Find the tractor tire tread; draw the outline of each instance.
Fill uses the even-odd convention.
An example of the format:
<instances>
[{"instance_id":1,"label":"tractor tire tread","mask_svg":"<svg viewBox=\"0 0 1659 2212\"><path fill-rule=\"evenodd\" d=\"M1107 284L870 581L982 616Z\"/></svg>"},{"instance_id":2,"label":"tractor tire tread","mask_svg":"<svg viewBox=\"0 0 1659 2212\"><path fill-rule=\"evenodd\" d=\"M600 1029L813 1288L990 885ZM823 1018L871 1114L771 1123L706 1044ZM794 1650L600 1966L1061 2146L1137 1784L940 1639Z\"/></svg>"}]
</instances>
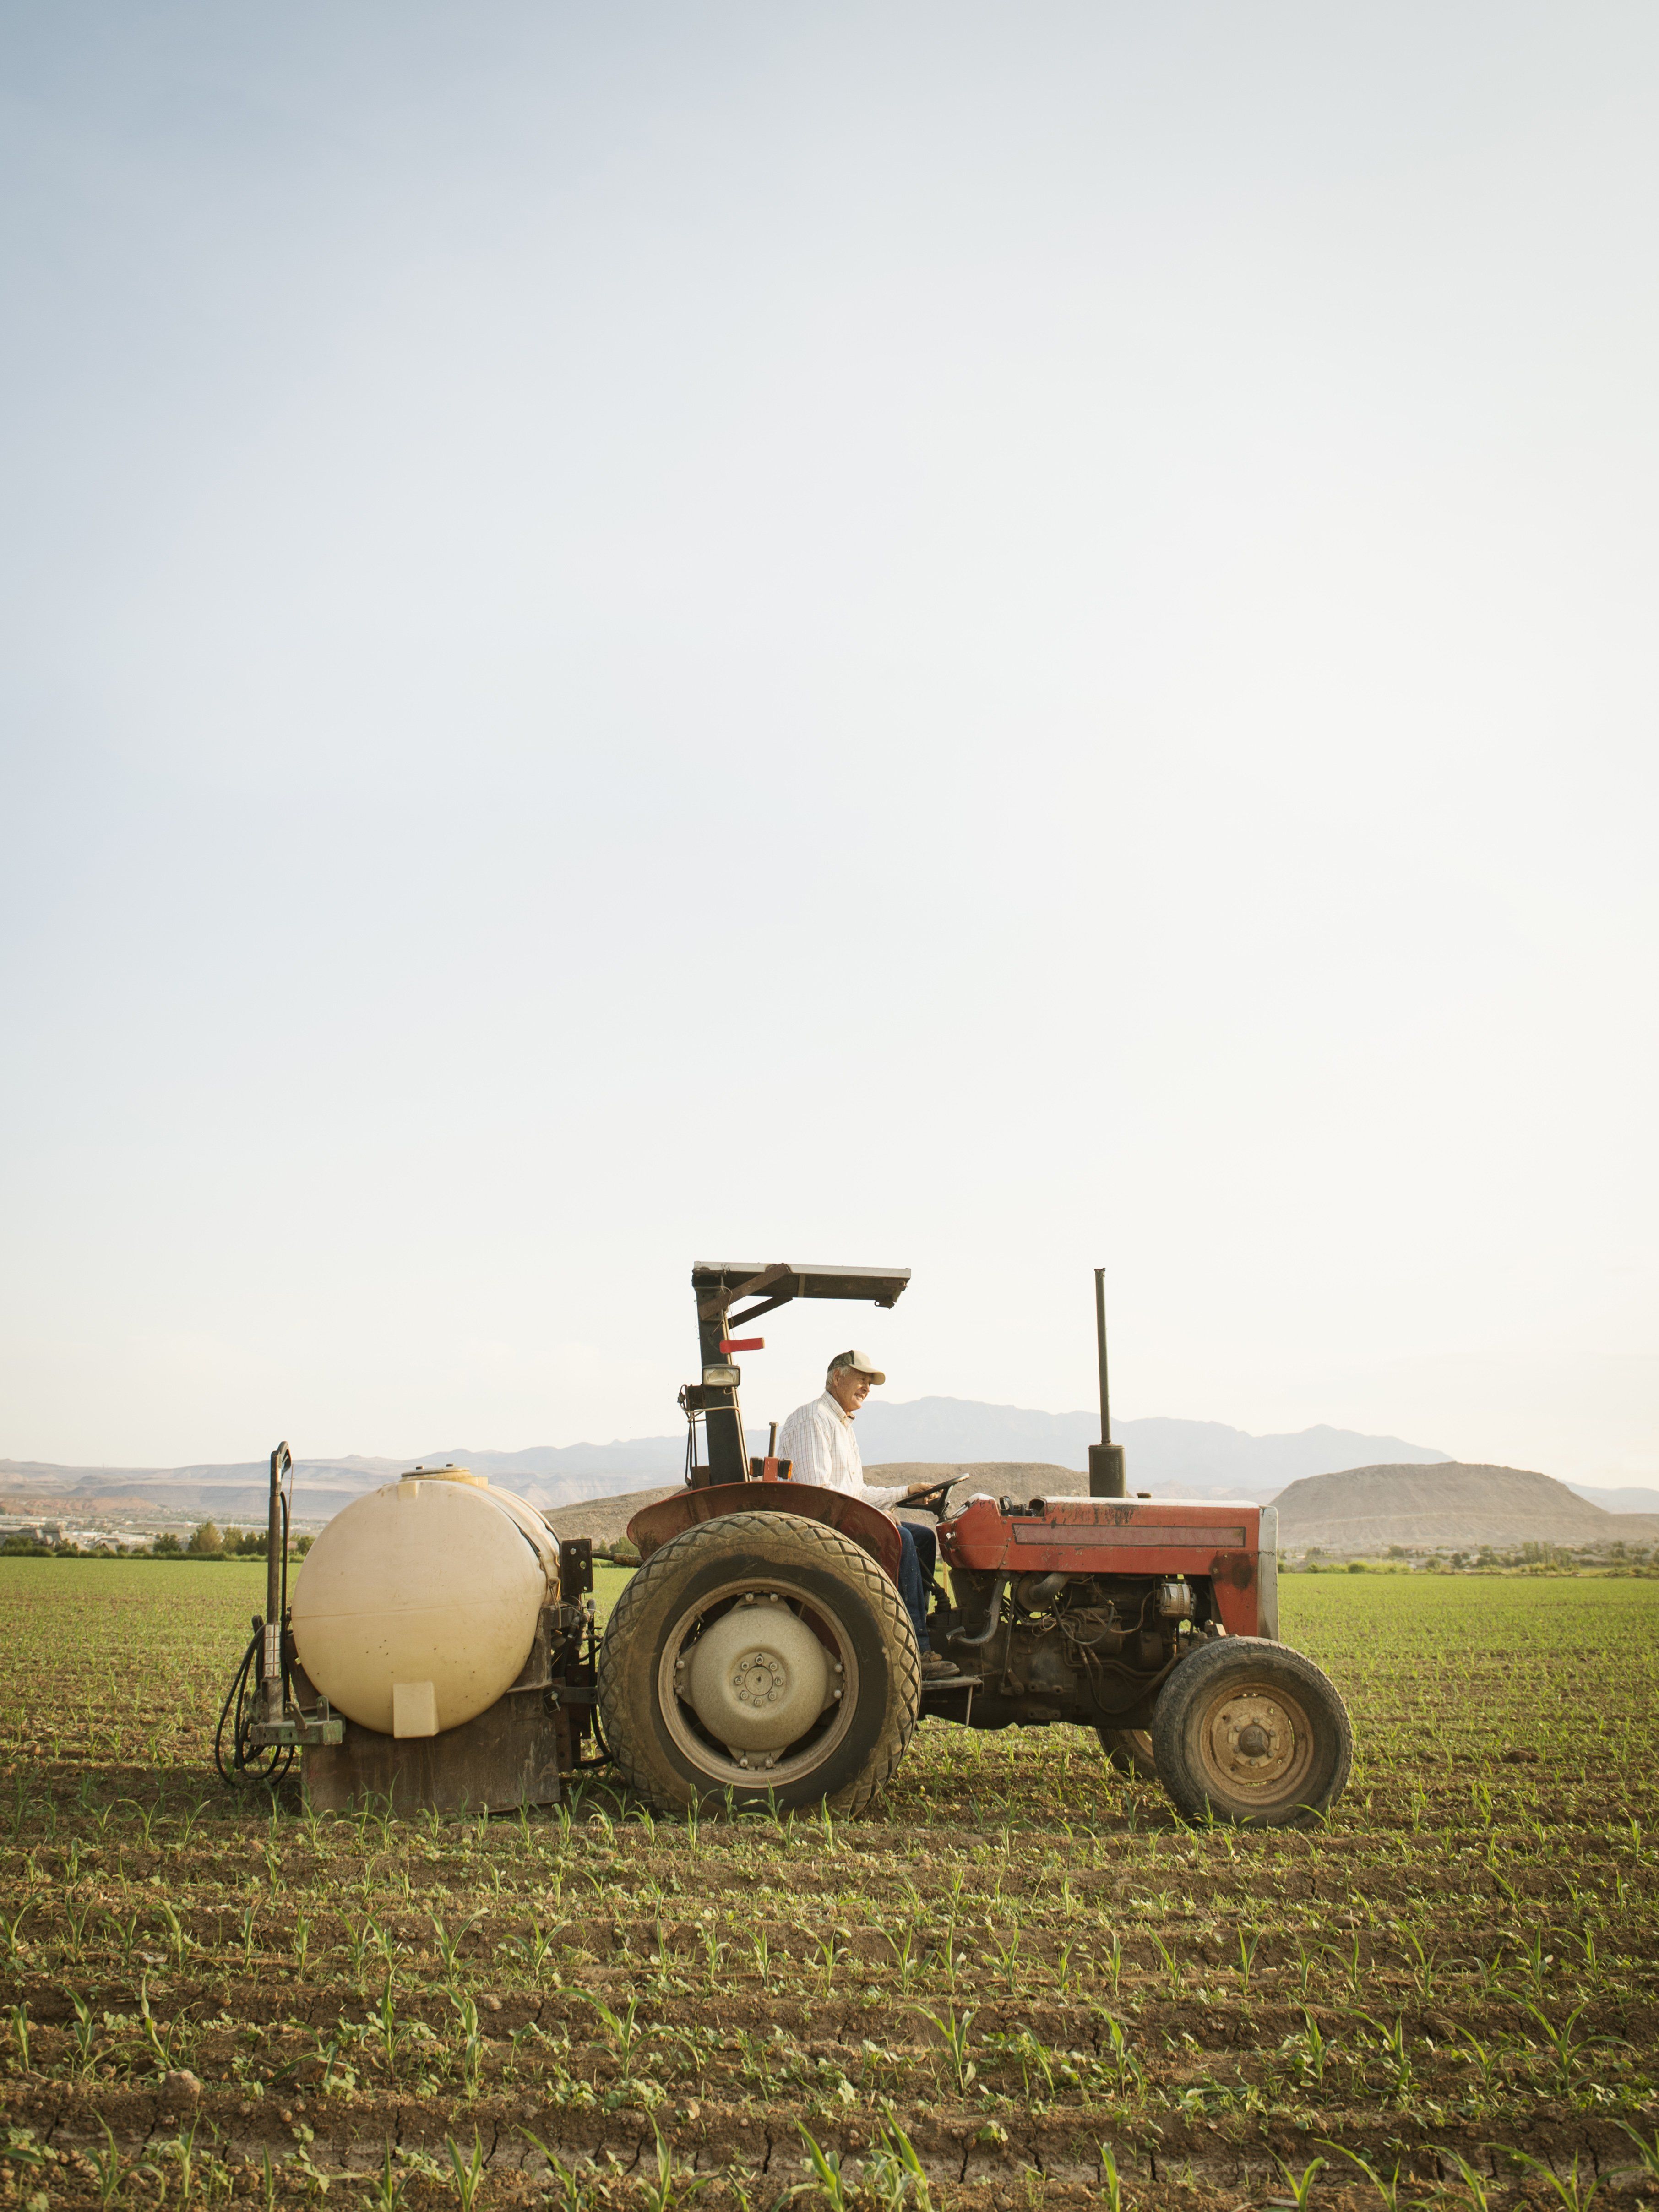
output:
<instances>
[{"instance_id":1,"label":"tractor tire tread","mask_svg":"<svg viewBox=\"0 0 1659 2212\"><path fill-rule=\"evenodd\" d=\"M889 1730L854 1782L828 1799L832 1810L852 1816L866 1810L902 1759L918 1724L921 1686L921 1657L909 1618L889 1576L862 1547L829 1525L788 1515L753 1511L728 1514L696 1524L659 1547L632 1576L620 1595L599 1647L597 1693L611 1756L626 1785L650 1801L656 1796L641 1732L641 1717L630 1712L620 1689L618 1652L627 1642L634 1618L648 1605L659 1584L678 1570L678 1547L708 1528L729 1532L735 1539L764 1541L784 1520L793 1531L803 1530L830 1556L824 1562L863 1593L874 1610L903 1632L896 1638L895 1668L900 1709L898 1727Z\"/></svg>"}]
</instances>

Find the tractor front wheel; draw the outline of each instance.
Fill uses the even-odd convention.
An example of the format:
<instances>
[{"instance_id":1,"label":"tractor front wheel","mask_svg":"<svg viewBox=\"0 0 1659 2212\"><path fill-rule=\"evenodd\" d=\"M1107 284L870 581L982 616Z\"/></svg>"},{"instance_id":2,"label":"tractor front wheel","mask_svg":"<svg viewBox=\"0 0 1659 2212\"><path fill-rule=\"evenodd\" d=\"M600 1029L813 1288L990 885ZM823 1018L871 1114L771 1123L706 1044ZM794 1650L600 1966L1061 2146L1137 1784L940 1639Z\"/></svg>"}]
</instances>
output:
<instances>
[{"instance_id":1,"label":"tractor front wheel","mask_svg":"<svg viewBox=\"0 0 1659 2212\"><path fill-rule=\"evenodd\" d=\"M654 1807L671 1813L725 1798L793 1808L825 1801L840 1812L861 1811L896 1768L916 1726L921 1690L920 1657L910 1622L891 1580L864 1549L831 1527L784 1511L740 1511L696 1524L661 1547L632 1577L618 1601L599 1650L598 1705L606 1741L623 1779Z\"/></svg>"},{"instance_id":2,"label":"tractor front wheel","mask_svg":"<svg viewBox=\"0 0 1659 2212\"><path fill-rule=\"evenodd\" d=\"M1304 1826L1334 1805L1347 1783L1352 1753L1352 1725L1340 1693L1319 1668L1288 1646L1258 1638L1228 1637L1194 1650L1176 1665L1158 1695L1152 1734L1158 1774L1176 1808L1189 1820L1218 1820L1245 1826Z\"/></svg>"}]
</instances>

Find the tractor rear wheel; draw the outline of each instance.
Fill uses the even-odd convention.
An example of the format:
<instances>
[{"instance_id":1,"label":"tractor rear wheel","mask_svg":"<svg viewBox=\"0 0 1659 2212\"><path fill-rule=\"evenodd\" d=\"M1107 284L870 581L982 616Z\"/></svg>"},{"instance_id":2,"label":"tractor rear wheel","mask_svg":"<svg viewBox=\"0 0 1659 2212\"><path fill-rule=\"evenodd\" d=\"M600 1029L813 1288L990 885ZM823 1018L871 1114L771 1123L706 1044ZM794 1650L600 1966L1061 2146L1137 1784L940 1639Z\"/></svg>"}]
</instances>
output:
<instances>
[{"instance_id":1,"label":"tractor rear wheel","mask_svg":"<svg viewBox=\"0 0 1659 2212\"><path fill-rule=\"evenodd\" d=\"M1151 1729L1116 1729L1097 1723L1095 1729L1108 1761L1116 1771L1130 1778L1145 1781L1157 1780L1158 1770Z\"/></svg>"},{"instance_id":2,"label":"tractor rear wheel","mask_svg":"<svg viewBox=\"0 0 1659 2212\"><path fill-rule=\"evenodd\" d=\"M840 1812L861 1811L896 1768L916 1726L921 1692L920 1658L912 1625L890 1579L864 1549L830 1526L783 1511L746 1511L696 1524L659 1548L624 1589L599 1649L598 1703L606 1741L623 1779L653 1806L671 1813L725 1798L795 1808L825 1801Z\"/></svg>"},{"instance_id":3,"label":"tractor rear wheel","mask_svg":"<svg viewBox=\"0 0 1659 2212\"><path fill-rule=\"evenodd\" d=\"M1245 1826L1304 1826L1336 1802L1347 1782L1352 1754L1352 1725L1340 1693L1319 1668L1288 1646L1258 1638L1229 1637L1196 1650L1177 1664L1159 1692L1152 1733L1158 1773L1175 1806L1189 1820L1218 1820Z\"/></svg>"}]
</instances>

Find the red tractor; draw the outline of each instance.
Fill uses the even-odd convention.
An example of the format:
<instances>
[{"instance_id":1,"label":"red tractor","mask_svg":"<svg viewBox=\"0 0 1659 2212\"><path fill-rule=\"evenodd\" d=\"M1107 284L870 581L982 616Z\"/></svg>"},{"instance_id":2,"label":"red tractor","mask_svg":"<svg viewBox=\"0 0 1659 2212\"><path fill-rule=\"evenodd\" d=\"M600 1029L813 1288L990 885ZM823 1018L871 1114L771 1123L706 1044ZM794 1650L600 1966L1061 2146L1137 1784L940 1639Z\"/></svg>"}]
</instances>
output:
<instances>
[{"instance_id":1,"label":"red tractor","mask_svg":"<svg viewBox=\"0 0 1659 2212\"><path fill-rule=\"evenodd\" d=\"M699 1263L693 1271L702 1358L701 1381L680 1393L690 1425L685 1492L636 1514L628 1530L641 1558L598 1649L597 1709L611 1758L635 1791L667 1810L708 1800L862 1808L892 1773L922 1717L979 1729L1068 1723L1092 1729L1115 1764L1158 1778L1187 1818L1282 1826L1322 1816L1341 1794L1350 1770L1352 1736L1341 1698L1321 1669L1278 1640L1275 1516L1270 1508L1127 1496L1121 1448L1111 1444L1101 1276L1096 1276L1103 1440L1091 1449L1090 1495L1024 1502L980 1495L939 1524L939 1546L951 1585L928 1619L933 1647L957 1665L956 1679L923 1687L916 1640L896 1588L901 1540L888 1516L845 1494L793 1481L787 1462L748 1456L738 1399L743 1328L793 1298L867 1299L890 1309L909 1281L907 1270Z\"/></svg>"},{"instance_id":2,"label":"red tractor","mask_svg":"<svg viewBox=\"0 0 1659 2212\"><path fill-rule=\"evenodd\" d=\"M1352 1746L1344 1705L1322 1671L1278 1640L1274 1514L1255 1506L1127 1497L1121 1450L1111 1443L1103 1298L1097 1276L1103 1441L1090 1451L1090 1494L1024 1502L980 1495L939 1525L951 1596L935 1590L928 1634L956 1673L924 1684L916 1637L897 1589L902 1539L890 1516L844 1493L792 1480L787 1462L747 1455L733 1355L760 1343L737 1332L795 1298L896 1302L908 1271L701 1263L693 1268L702 1357L700 1379L680 1393L689 1422L685 1489L633 1517L627 1560L640 1562L601 1639L590 1595L594 1557L621 1555L578 1538L559 1542L538 1510L459 1467L417 1468L337 1514L307 1557L292 1610L287 1595L287 1446L270 1455L268 1599L221 1713L215 1755L228 1779L276 1779L301 1755L307 1799L325 1810L374 1797L398 1810L547 1804L574 1771L610 1763L647 1801L670 1811L710 1801L860 1809L891 1774L922 1717L977 1729L1069 1723L1091 1729L1116 1764L1158 1778L1187 1817L1281 1826L1322 1814L1345 1786Z\"/></svg>"}]
</instances>

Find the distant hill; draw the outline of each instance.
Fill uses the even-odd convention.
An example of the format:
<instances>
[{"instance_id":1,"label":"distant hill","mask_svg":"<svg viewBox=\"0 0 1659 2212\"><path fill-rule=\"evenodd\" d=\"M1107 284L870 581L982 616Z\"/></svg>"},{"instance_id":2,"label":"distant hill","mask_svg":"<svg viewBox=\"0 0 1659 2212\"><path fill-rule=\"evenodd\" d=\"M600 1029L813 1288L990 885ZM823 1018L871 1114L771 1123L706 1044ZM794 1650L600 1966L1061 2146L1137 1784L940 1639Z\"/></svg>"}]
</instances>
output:
<instances>
[{"instance_id":1,"label":"distant hill","mask_svg":"<svg viewBox=\"0 0 1659 2212\"><path fill-rule=\"evenodd\" d=\"M560 1540L586 1537L600 1543L611 1543L623 1536L631 1516L644 1507L676 1494L684 1486L678 1482L671 1486L639 1490L546 1510L545 1518Z\"/></svg>"},{"instance_id":2,"label":"distant hill","mask_svg":"<svg viewBox=\"0 0 1659 2212\"><path fill-rule=\"evenodd\" d=\"M1263 1502L1298 1478L1370 1462L1427 1464L1446 1459L1436 1448L1322 1426L1288 1435L1257 1437L1218 1423L1153 1418L1118 1423L1115 1433L1126 1449L1130 1487L1176 1494L1240 1493ZM1059 1414L945 1397L891 1403L873 1400L859 1417L858 1436L866 1463L1044 1465L1084 1473L1088 1443L1098 1438L1098 1417L1092 1412ZM69 1467L0 1459L0 1487L27 1510L52 1510L70 1503L88 1513L99 1507L246 1522L264 1516L267 1468L262 1462L159 1468ZM428 1465L464 1464L547 1509L678 1481L684 1467L685 1439L683 1433L603 1444L533 1447L513 1453L449 1446L417 1455ZM296 1460L294 1510L301 1522L325 1519L356 1496L391 1479L416 1461L349 1455ZM754 1431L750 1448L764 1450L764 1431Z\"/></svg>"},{"instance_id":3,"label":"distant hill","mask_svg":"<svg viewBox=\"0 0 1659 2212\"><path fill-rule=\"evenodd\" d=\"M1609 1514L1553 1479L1535 1471L1449 1462L1431 1467L1409 1464L1373 1465L1307 1478L1293 1483L1277 1498L1281 1547L1299 1549L1313 1545L1334 1552L1364 1553L1395 1544L1428 1548L1471 1548L1480 1545L1512 1546L1532 1540L1571 1545L1610 1544L1618 1540L1648 1545L1659 1537L1659 1516Z\"/></svg>"}]
</instances>

